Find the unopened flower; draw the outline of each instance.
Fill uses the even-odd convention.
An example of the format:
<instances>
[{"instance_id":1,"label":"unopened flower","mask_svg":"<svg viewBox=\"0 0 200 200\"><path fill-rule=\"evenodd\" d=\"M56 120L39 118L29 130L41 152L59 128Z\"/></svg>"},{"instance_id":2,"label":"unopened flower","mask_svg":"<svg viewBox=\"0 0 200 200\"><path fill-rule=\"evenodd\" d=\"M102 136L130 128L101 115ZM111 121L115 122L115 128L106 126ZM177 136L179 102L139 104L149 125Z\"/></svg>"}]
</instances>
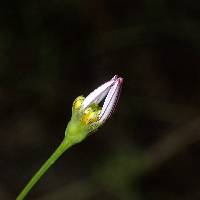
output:
<instances>
[{"instance_id":1,"label":"unopened flower","mask_svg":"<svg viewBox=\"0 0 200 200\"><path fill-rule=\"evenodd\" d=\"M73 111L81 112L82 114L82 122L86 125L102 125L110 116L114 110L116 105L117 104L121 89L123 81L123 78L119 77L116 74L111 80L107 82L100 86L92 92L85 98L82 96L77 97L74 102L73 105ZM104 100L102 108L99 104Z\"/></svg>"},{"instance_id":2,"label":"unopened flower","mask_svg":"<svg viewBox=\"0 0 200 200\"><path fill-rule=\"evenodd\" d=\"M71 143L77 143L81 141L91 132L96 130L110 117L114 110L118 101L123 81L123 78L119 77L116 74L112 79L105 83L100 86L92 92L86 97L80 96L75 99L73 103L72 110L72 117L68 125L65 134L66 132L66 138L70 141L74 141ZM100 104L101 102L103 105L102 107Z\"/></svg>"}]
</instances>

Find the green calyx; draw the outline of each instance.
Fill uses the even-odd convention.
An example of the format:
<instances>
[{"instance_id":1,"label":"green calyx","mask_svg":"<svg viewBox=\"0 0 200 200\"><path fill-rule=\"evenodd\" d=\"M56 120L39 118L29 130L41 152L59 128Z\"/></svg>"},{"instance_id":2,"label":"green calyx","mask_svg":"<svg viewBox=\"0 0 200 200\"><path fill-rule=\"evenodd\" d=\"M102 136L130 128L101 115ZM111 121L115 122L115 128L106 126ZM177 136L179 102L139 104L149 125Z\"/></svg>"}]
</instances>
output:
<instances>
[{"instance_id":1,"label":"green calyx","mask_svg":"<svg viewBox=\"0 0 200 200\"><path fill-rule=\"evenodd\" d=\"M73 145L80 142L86 138L89 134L90 133L96 131L100 125L99 124L98 122L99 118L100 108L97 104L93 104L84 110L79 109L75 109L76 105L77 104L73 104L72 112L72 116L71 119L68 124L65 133L65 139L63 140L67 141ZM80 103L79 101L78 104Z\"/></svg>"}]
</instances>

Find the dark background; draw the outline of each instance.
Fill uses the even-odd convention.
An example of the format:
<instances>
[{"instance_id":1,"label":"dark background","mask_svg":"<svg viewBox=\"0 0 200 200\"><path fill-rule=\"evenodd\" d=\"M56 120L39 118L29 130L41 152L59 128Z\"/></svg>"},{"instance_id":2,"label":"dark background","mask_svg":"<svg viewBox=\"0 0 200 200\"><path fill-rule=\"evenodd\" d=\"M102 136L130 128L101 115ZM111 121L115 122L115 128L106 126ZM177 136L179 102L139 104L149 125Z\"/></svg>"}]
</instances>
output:
<instances>
[{"instance_id":1,"label":"dark background","mask_svg":"<svg viewBox=\"0 0 200 200\"><path fill-rule=\"evenodd\" d=\"M114 74L118 74L124 78L123 90L115 113L100 130L81 143L75 146L65 153L47 173L30 193L27 199L46 200L90 200L94 199L115 200L200 200L200 192L200 60L200 0L137 0L111 1L89 0L84 1L76 0L39 0L20 1L0 1L0 160L0 200L13 200L27 182L63 139L66 125L71 115L71 108L73 100L81 94L86 95L98 86L111 78Z\"/></svg>"}]
</instances>

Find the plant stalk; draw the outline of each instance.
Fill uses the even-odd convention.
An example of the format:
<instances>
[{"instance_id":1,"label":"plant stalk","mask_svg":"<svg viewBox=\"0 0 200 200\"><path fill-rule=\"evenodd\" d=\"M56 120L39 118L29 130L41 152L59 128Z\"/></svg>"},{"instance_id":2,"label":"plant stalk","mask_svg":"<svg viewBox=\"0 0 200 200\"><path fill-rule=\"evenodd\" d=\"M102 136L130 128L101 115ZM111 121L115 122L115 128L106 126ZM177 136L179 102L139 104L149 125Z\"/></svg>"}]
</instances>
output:
<instances>
[{"instance_id":1,"label":"plant stalk","mask_svg":"<svg viewBox=\"0 0 200 200\"><path fill-rule=\"evenodd\" d=\"M30 180L24 188L17 197L16 200L23 200L29 192L33 187L47 171L54 163L68 148L72 146L72 143L67 140L64 139L60 145L57 148L54 152L48 159L41 167L36 173Z\"/></svg>"}]
</instances>

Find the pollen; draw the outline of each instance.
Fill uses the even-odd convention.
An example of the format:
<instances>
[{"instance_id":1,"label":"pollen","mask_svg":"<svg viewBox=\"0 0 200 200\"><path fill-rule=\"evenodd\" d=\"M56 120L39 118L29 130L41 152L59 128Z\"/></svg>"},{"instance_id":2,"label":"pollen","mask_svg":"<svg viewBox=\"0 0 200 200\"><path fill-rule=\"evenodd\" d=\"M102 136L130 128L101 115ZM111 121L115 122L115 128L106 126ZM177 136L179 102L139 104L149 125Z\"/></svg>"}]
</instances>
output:
<instances>
[{"instance_id":1,"label":"pollen","mask_svg":"<svg viewBox=\"0 0 200 200\"><path fill-rule=\"evenodd\" d=\"M92 124L93 123L99 121L99 117L100 111L92 108L93 107L88 107L84 112L82 118L82 122L86 125Z\"/></svg>"},{"instance_id":2,"label":"pollen","mask_svg":"<svg viewBox=\"0 0 200 200\"><path fill-rule=\"evenodd\" d=\"M79 110L85 98L82 96L80 96L76 98L73 103L73 110Z\"/></svg>"}]
</instances>

